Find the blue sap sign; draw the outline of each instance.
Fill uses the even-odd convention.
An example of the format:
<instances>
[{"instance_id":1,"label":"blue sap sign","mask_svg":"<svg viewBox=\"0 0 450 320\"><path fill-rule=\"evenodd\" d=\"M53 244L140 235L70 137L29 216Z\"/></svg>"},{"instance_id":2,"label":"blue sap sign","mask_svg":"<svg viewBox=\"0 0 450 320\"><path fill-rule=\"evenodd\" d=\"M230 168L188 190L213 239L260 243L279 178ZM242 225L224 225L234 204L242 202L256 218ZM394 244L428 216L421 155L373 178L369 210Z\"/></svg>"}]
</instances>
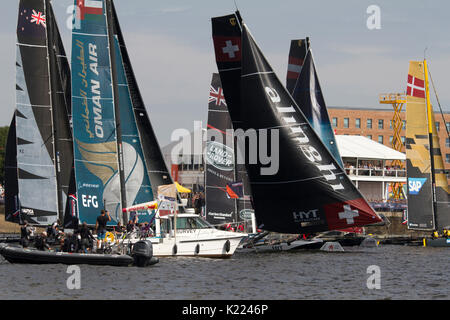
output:
<instances>
[{"instance_id":1,"label":"blue sap sign","mask_svg":"<svg viewBox=\"0 0 450 320\"><path fill-rule=\"evenodd\" d=\"M409 194L416 195L419 193L422 187L425 183L427 179L428 178L408 178L408 182Z\"/></svg>"}]
</instances>

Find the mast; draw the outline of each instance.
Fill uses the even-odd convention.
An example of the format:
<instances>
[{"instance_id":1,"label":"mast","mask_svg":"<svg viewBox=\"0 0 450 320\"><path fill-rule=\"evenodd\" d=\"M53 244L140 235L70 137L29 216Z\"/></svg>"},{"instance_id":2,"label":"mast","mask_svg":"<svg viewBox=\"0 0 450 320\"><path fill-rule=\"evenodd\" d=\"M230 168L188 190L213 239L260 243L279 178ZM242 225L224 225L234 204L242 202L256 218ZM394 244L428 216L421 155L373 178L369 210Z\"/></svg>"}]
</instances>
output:
<instances>
[{"instance_id":1,"label":"mast","mask_svg":"<svg viewBox=\"0 0 450 320\"><path fill-rule=\"evenodd\" d=\"M59 147L58 134L56 128L55 106L57 98L56 97L57 93L55 89L56 87L55 71L52 67L56 63L54 54L52 54L53 46L51 39L53 39L53 27L50 22L53 17L50 13L49 4L49 0L44 0L44 9L47 19L47 28L46 26L47 35L46 39L47 45L47 64L49 76L50 99L51 111L51 122L52 124L54 161L56 181L57 205L57 216L61 222L64 218L64 208L62 196L61 181L60 176L61 172L60 167Z\"/></svg>"},{"instance_id":2,"label":"mast","mask_svg":"<svg viewBox=\"0 0 450 320\"><path fill-rule=\"evenodd\" d=\"M438 225L437 219L437 213L436 187L435 168L433 146L433 126L435 125L433 121L434 118L432 113L432 109L430 101L429 90L428 73L427 62L424 58L424 68L425 86L425 90L427 113L427 122L428 128L429 148L430 155L431 173L432 197L432 207L434 219L435 223L433 224L436 230Z\"/></svg>"},{"instance_id":3,"label":"mast","mask_svg":"<svg viewBox=\"0 0 450 320\"><path fill-rule=\"evenodd\" d=\"M111 64L112 77L113 97L114 112L115 118L116 139L117 143L118 159L118 166L120 181L121 209L126 208L127 206L124 170L123 159L122 136L120 120L119 99L117 84L117 76L116 57L114 53L114 41L113 37L114 33L113 26L112 0L105 0L106 8L106 17L107 29L109 48L109 52ZM127 222L127 217L126 212L123 212L123 217L122 215L123 223Z\"/></svg>"}]
</instances>

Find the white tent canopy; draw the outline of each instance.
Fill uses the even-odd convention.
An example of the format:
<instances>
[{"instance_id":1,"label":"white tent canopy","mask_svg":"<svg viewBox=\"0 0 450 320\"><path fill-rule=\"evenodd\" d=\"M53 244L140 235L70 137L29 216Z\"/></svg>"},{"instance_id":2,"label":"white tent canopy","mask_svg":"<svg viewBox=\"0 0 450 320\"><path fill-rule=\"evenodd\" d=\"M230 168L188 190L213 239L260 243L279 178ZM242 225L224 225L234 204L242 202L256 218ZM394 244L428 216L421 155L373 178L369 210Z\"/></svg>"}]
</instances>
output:
<instances>
[{"instance_id":1,"label":"white tent canopy","mask_svg":"<svg viewBox=\"0 0 450 320\"><path fill-rule=\"evenodd\" d=\"M363 136L351 135L336 135L336 139L339 151L342 158L374 159L385 160L406 160L405 154L395 150L368 138Z\"/></svg>"}]
</instances>

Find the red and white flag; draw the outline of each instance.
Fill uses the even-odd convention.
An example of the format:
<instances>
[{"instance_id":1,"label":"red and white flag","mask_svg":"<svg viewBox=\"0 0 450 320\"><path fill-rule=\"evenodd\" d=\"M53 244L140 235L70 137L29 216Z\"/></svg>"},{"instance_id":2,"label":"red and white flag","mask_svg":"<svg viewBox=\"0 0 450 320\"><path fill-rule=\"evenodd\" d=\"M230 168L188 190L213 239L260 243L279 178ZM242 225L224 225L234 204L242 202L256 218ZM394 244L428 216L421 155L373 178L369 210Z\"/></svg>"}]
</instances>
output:
<instances>
[{"instance_id":1,"label":"red and white flag","mask_svg":"<svg viewBox=\"0 0 450 320\"><path fill-rule=\"evenodd\" d=\"M30 23L36 23L37 25L41 25L45 27L46 27L46 16L41 13L42 12L37 12L34 10L32 10L31 18Z\"/></svg>"},{"instance_id":2,"label":"red and white flag","mask_svg":"<svg viewBox=\"0 0 450 320\"><path fill-rule=\"evenodd\" d=\"M241 37L230 37L214 36L214 40L216 55L216 60L219 62L232 62L241 60Z\"/></svg>"},{"instance_id":3,"label":"red and white flag","mask_svg":"<svg viewBox=\"0 0 450 320\"><path fill-rule=\"evenodd\" d=\"M208 103L215 102L216 105L219 106L222 104L226 106L226 103L225 98L223 93L223 89L220 87L219 86L217 90L212 86L210 86L210 93L208 101Z\"/></svg>"},{"instance_id":4,"label":"red and white flag","mask_svg":"<svg viewBox=\"0 0 450 320\"><path fill-rule=\"evenodd\" d=\"M425 98L425 84L424 80L413 76L410 74L408 74L407 95L419 98Z\"/></svg>"}]
</instances>

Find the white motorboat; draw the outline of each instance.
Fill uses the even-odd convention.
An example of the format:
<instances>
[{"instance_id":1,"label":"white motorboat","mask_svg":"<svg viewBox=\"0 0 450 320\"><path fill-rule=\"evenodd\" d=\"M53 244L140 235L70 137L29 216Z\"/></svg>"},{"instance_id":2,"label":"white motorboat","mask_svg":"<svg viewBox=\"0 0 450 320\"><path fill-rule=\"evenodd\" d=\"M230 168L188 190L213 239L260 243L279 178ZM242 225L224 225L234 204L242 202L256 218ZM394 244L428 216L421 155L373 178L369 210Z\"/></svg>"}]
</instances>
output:
<instances>
[{"instance_id":1,"label":"white motorboat","mask_svg":"<svg viewBox=\"0 0 450 320\"><path fill-rule=\"evenodd\" d=\"M127 212L149 210L156 210L153 235L144 237L138 232L134 232L128 235L123 241L124 245L133 244L142 239L151 240L153 247L153 256L158 257L183 256L222 258L231 257L243 238L248 235L245 233L241 233L218 230L198 215L190 213L177 213L177 205L176 201L164 200L160 200L134 206L126 209Z\"/></svg>"}]
</instances>

